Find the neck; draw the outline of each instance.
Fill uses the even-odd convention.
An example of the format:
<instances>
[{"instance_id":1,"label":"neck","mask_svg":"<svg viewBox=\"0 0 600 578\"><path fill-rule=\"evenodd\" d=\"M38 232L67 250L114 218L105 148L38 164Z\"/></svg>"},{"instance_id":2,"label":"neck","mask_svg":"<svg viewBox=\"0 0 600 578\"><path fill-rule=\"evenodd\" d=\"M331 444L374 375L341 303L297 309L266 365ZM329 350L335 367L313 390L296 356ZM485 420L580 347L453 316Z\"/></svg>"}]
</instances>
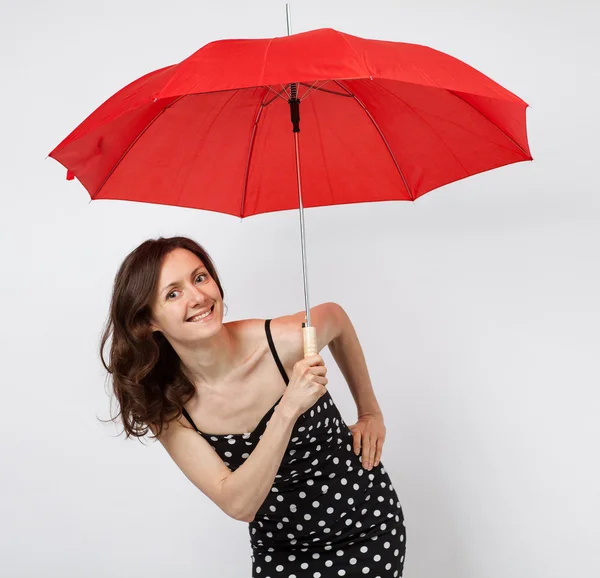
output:
<instances>
[{"instance_id":1,"label":"neck","mask_svg":"<svg viewBox=\"0 0 600 578\"><path fill-rule=\"evenodd\" d=\"M233 332L228 328L226 324L222 324L218 332L198 342L191 344L185 344L177 343L172 345L180 358L183 371L196 387L196 389L224 382L238 367L239 348Z\"/></svg>"}]
</instances>

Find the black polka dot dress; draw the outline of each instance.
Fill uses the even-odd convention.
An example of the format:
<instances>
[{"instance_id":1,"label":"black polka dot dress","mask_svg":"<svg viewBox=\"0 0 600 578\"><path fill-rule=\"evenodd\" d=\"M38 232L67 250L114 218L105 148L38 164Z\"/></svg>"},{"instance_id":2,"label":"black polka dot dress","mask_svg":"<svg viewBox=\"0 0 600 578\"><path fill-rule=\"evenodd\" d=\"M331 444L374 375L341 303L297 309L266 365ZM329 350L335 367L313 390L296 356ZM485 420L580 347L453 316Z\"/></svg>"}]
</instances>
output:
<instances>
[{"instance_id":1,"label":"black polka dot dress","mask_svg":"<svg viewBox=\"0 0 600 578\"><path fill-rule=\"evenodd\" d=\"M252 578L398 578L403 574L406 540L403 512L396 492L381 462L370 471L363 469L360 458L353 451L352 434L342 418L328 391L296 421L289 444L269 494L249 525L251 546ZM281 399L261 419L255 431L241 434L210 434L198 431L212 446L233 472L244 463L260 439L268 422ZM279 369L287 385L289 380L279 359L272 340L269 319L264 323L268 342ZM195 425L184 408L186 418Z\"/></svg>"}]
</instances>

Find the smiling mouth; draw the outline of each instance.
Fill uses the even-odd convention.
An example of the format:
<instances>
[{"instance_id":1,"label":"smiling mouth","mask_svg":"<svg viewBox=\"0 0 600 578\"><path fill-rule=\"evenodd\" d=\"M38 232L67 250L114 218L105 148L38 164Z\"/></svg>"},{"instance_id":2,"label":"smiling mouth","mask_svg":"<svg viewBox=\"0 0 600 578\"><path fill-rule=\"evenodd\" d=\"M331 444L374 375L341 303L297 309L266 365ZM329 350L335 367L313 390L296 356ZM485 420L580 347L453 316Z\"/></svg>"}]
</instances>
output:
<instances>
[{"instance_id":1,"label":"smiling mouth","mask_svg":"<svg viewBox=\"0 0 600 578\"><path fill-rule=\"evenodd\" d=\"M201 322L211 317L214 312L215 304L213 304L213 305L209 311L205 316L195 320L195 316L186 321L186 322L195 323Z\"/></svg>"}]
</instances>

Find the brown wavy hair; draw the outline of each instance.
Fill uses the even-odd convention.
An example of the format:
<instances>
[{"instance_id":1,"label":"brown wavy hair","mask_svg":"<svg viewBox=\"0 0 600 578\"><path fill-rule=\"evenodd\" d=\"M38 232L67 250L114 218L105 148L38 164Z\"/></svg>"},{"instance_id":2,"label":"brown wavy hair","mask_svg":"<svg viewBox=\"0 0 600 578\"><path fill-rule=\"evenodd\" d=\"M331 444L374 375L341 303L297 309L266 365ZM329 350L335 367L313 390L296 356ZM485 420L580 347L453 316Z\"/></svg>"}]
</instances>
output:
<instances>
[{"instance_id":1,"label":"brown wavy hair","mask_svg":"<svg viewBox=\"0 0 600 578\"><path fill-rule=\"evenodd\" d=\"M173 250L179 248L187 249L199 257L218 287L222 298L224 294L214 263L204 248L187 237L177 236L168 238L149 239L132 251L121 264L114 281L110 308L100 344L100 358L107 372L112 375L113 391L120 407L120 413L109 421L114 421L121 416L127 439L132 436L140 438L146 435L151 425L157 430L154 438L158 438L162 432L164 424L181 417L183 405L195 394L194 386L182 371L180 358L160 331L153 331L150 324L151 304L157 290L161 268L165 257ZM104 357L104 348L112 334L108 364Z\"/></svg>"}]
</instances>

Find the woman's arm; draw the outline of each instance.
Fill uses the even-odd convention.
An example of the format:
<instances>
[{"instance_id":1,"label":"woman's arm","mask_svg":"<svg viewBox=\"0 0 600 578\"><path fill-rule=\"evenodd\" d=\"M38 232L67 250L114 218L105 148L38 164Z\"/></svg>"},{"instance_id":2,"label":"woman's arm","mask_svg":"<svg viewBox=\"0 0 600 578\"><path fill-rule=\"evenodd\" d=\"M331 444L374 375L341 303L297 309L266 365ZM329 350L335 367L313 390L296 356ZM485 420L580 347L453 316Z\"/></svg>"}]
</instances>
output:
<instances>
[{"instance_id":1,"label":"woman's arm","mask_svg":"<svg viewBox=\"0 0 600 578\"><path fill-rule=\"evenodd\" d=\"M229 504L239 520L251 522L269 494L287 448L294 425L298 418L297 414L287 407L283 399L276 408L263 433L260 440L243 464L227 477L223 483L222 492L224 501Z\"/></svg>"},{"instance_id":2,"label":"woman's arm","mask_svg":"<svg viewBox=\"0 0 600 578\"><path fill-rule=\"evenodd\" d=\"M338 313L341 330L338 336L333 339L329 345L330 350L350 388L358 410L358 423L348 426L353 436L353 449L356 455L362 454L361 461L364 468L369 470L379 465L386 436L386 429L382 413L374 393L370 380L363 352L352 324L344 310L340 307Z\"/></svg>"},{"instance_id":3,"label":"woman's arm","mask_svg":"<svg viewBox=\"0 0 600 578\"><path fill-rule=\"evenodd\" d=\"M344 309L338 306L339 325L341 329L339 334L329 344L329 348L349 387L356 404L359 418L364 415L383 415L377 401L370 379L363 351L352 323Z\"/></svg>"}]
</instances>

